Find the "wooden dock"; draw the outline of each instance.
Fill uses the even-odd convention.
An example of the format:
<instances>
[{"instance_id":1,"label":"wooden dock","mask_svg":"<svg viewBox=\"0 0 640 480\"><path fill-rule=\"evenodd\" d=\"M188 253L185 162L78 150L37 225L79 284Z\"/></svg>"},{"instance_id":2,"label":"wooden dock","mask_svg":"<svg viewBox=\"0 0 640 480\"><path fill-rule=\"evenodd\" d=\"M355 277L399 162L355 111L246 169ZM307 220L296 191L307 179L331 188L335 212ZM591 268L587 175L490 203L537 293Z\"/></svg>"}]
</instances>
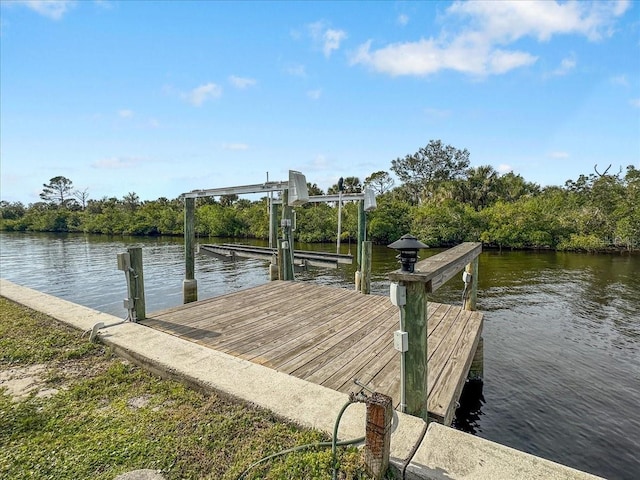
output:
<instances>
[{"instance_id":1,"label":"wooden dock","mask_svg":"<svg viewBox=\"0 0 640 480\"><path fill-rule=\"evenodd\" d=\"M399 403L400 377L400 354L393 347L393 332L399 328L399 311L386 296L364 295L347 289L316 285L311 283L274 281L261 286L183 305L151 314L142 323L148 326L226 353L344 393L360 390L353 380L357 379L372 389L391 396L395 405ZM460 307L429 302L428 307L428 411L430 419L450 425L481 335L483 318L482 313L464 310Z\"/></svg>"}]
</instances>

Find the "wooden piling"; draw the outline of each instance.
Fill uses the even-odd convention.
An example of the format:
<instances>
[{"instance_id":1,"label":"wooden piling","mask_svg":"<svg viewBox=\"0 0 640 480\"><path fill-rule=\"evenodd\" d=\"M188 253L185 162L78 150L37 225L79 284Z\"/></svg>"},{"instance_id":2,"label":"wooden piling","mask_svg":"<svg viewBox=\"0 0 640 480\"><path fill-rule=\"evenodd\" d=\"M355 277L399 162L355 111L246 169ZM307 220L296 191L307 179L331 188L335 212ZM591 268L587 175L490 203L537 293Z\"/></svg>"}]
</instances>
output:
<instances>
[{"instance_id":1,"label":"wooden piling","mask_svg":"<svg viewBox=\"0 0 640 480\"><path fill-rule=\"evenodd\" d=\"M278 240L278 219L277 215L278 211L278 205L271 200L269 214L269 248L276 248L278 253L280 250ZM278 260L279 256L277 252L272 257L269 269L270 280L275 280L279 279L279 267Z\"/></svg>"},{"instance_id":2,"label":"wooden piling","mask_svg":"<svg viewBox=\"0 0 640 480\"><path fill-rule=\"evenodd\" d=\"M195 198L185 197L184 222L184 234L185 256L185 278L183 282L183 303L189 303L198 300L197 289L197 282L195 278Z\"/></svg>"},{"instance_id":3,"label":"wooden piling","mask_svg":"<svg viewBox=\"0 0 640 480\"><path fill-rule=\"evenodd\" d=\"M270 230L269 247L274 249L277 245L278 231L278 205L274 203L271 203L270 208L270 213L269 217L270 225Z\"/></svg>"},{"instance_id":4,"label":"wooden piling","mask_svg":"<svg viewBox=\"0 0 640 480\"><path fill-rule=\"evenodd\" d=\"M404 321L401 330L408 332L408 350L405 354L405 371L406 413L416 416L428 422L427 399L428 388L427 383L428 372L427 363L428 356L427 345L427 291L426 284L420 281L410 282L405 281L406 291L406 301Z\"/></svg>"},{"instance_id":5,"label":"wooden piling","mask_svg":"<svg viewBox=\"0 0 640 480\"><path fill-rule=\"evenodd\" d=\"M277 254L273 254L269 267L269 277L271 281L274 281L279 279L279 271L277 258Z\"/></svg>"},{"instance_id":6,"label":"wooden piling","mask_svg":"<svg viewBox=\"0 0 640 480\"><path fill-rule=\"evenodd\" d=\"M292 231L292 209L288 204L288 189L284 189L282 198L283 202L281 228L282 226L282 237L278 242L278 258L279 278L282 280L294 280L293 262L292 255L292 251L294 247Z\"/></svg>"},{"instance_id":7,"label":"wooden piling","mask_svg":"<svg viewBox=\"0 0 640 480\"><path fill-rule=\"evenodd\" d=\"M468 376L468 380L482 380L484 375L484 367L483 344L483 337L480 337L469 371Z\"/></svg>"},{"instance_id":8,"label":"wooden piling","mask_svg":"<svg viewBox=\"0 0 640 480\"><path fill-rule=\"evenodd\" d=\"M361 275L360 279L361 285L361 293L366 294L370 294L371 288L371 268L372 246L372 241L364 241L362 245L362 252Z\"/></svg>"},{"instance_id":9,"label":"wooden piling","mask_svg":"<svg viewBox=\"0 0 640 480\"><path fill-rule=\"evenodd\" d=\"M451 249L428 258L416 264L414 272L408 272L401 270L397 270L389 274L390 280L406 286L406 302L402 325L402 330L408 333L408 350L405 354L405 371L406 413L428 420L427 405L427 380L428 376L427 367L427 294L436 290L464 268L473 269L472 290L470 297L475 299L477 287L477 258L481 252L481 243L466 242ZM482 353L482 347L478 352Z\"/></svg>"},{"instance_id":10,"label":"wooden piling","mask_svg":"<svg viewBox=\"0 0 640 480\"><path fill-rule=\"evenodd\" d=\"M464 271L472 275L472 279L470 289L466 298L464 302L464 310L476 311L477 303L478 275L478 257L476 257L471 263L467 264Z\"/></svg>"},{"instance_id":11,"label":"wooden piling","mask_svg":"<svg viewBox=\"0 0 640 480\"><path fill-rule=\"evenodd\" d=\"M366 214L364 208L364 200L358 200L358 211L357 250L357 264L361 269L362 263L362 245L366 238Z\"/></svg>"},{"instance_id":12,"label":"wooden piling","mask_svg":"<svg viewBox=\"0 0 640 480\"><path fill-rule=\"evenodd\" d=\"M392 397L376 392L374 392L366 402L366 431L365 436L364 459L365 466L367 471L374 479L378 480L383 478L389 465L391 429L393 414Z\"/></svg>"},{"instance_id":13,"label":"wooden piling","mask_svg":"<svg viewBox=\"0 0 640 480\"><path fill-rule=\"evenodd\" d=\"M143 268L142 251L142 247L131 247L127 250L130 257L131 270L125 273L129 276L129 298L134 299L134 309L136 317L136 321L140 321L146 319L146 310L144 288L144 279Z\"/></svg>"},{"instance_id":14,"label":"wooden piling","mask_svg":"<svg viewBox=\"0 0 640 480\"><path fill-rule=\"evenodd\" d=\"M366 237L366 218L364 208L364 200L360 200L358 203L358 219L357 242L357 249L356 256L357 270L355 273L355 290L361 292L362 288L363 269L362 266L362 245Z\"/></svg>"}]
</instances>

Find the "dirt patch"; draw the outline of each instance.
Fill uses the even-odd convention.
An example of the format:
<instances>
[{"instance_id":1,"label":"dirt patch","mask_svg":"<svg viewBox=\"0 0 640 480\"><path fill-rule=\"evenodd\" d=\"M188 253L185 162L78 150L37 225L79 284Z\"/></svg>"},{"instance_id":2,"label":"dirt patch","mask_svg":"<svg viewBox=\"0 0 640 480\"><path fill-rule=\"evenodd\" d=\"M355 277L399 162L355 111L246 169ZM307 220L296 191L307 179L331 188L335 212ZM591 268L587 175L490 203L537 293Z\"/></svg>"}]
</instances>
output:
<instances>
[{"instance_id":1,"label":"dirt patch","mask_svg":"<svg viewBox=\"0 0 640 480\"><path fill-rule=\"evenodd\" d=\"M36 396L41 397L49 397L55 395L60 389L47 387L45 378L47 371L46 365L39 364L22 367L13 367L0 371L0 388L6 388L14 401L18 401L23 399L35 392Z\"/></svg>"},{"instance_id":2,"label":"dirt patch","mask_svg":"<svg viewBox=\"0 0 640 480\"><path fill-rule=\"evenodd\" d=\"M144 396L133 397L128 400L127 404L130 408L135 409L143 408L147 406L149 403L152 397L149 395L142 395Z\"/></svg>"},{"instance_id":3,"label":"dirt patch","mask_svg":"<svg viewBox=\"0 0 640 480\"><path fill-rule=\"evenodd\" d=\"M5 388L14 401L21 401L33 394L37 397L48 398L65 389L69 383L79 378L96 376L105 371L107 367L103 362L96 362L91 359L79 359L75 360L57 361L48 364L37 364L25 366L0 367L0 389Z\"/></svg>"}]
</instances>

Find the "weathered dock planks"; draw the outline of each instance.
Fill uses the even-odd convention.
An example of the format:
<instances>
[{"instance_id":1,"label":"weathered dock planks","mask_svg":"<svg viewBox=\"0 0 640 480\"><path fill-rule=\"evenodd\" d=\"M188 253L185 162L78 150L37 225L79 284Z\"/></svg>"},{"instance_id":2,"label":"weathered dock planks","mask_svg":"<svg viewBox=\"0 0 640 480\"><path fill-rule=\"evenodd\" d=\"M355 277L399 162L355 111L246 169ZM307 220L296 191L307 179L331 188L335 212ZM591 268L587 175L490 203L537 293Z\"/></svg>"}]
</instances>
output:
<instances>
[{"instance_id":1,"label":"weathered dock planks","mask_svg":"<svg viewBox=\"0 0 640 480\"><path fill-rule=\"evenodd\" d=\"M352 381L357 378L375 390L392 396L395 405L399 403L399 353L393 349L393 331L399 329L399 313L386 296L365 295L349 290L306 283L274 281L264 285L180 306L150 314L142 323L148 326L212 348L345 393L360 389ZM430 418L441 423L450 424L481 334L483 317L481 313L466 311L458 306L428 303L428 410Z\"/></svg>"}]
</instances>

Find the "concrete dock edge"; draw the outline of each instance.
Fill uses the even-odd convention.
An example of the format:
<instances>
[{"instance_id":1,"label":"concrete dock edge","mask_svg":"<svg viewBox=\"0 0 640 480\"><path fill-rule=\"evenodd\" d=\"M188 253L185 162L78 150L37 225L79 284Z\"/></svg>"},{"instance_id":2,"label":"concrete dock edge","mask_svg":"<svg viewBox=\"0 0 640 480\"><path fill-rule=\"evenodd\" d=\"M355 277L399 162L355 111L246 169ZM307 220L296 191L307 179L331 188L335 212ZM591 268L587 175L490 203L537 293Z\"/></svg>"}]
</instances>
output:
<instances>
[{"instance_id":1,"label":"concrete dock edge","mask_svg":"<svg viewBox=\"0 0 640 480\"><path fill-rule=\"evenodd\" d=\"M208 348L138 324L127 322L102 329L98 335L99 340L124 357L162 377L176 379L198 389L209 391L269 410L282 419L331 434L337 414L348 399L347 395ZM432 422L406 471L406 478L439 480L464 479L492 480L541 479L594 480L598 477L437 424ZM83 332L91 330L96 323L113 324L123 319L0 279L0 295L22 305L43 313ZM415 444L420 441L425 424L421 419L398 413L391 439L391 464L398 474ZM364 436L365 423L365 405L356 404L348 408L340 424L339 436L341 440Z\"/></svg>"}]
</instances>

